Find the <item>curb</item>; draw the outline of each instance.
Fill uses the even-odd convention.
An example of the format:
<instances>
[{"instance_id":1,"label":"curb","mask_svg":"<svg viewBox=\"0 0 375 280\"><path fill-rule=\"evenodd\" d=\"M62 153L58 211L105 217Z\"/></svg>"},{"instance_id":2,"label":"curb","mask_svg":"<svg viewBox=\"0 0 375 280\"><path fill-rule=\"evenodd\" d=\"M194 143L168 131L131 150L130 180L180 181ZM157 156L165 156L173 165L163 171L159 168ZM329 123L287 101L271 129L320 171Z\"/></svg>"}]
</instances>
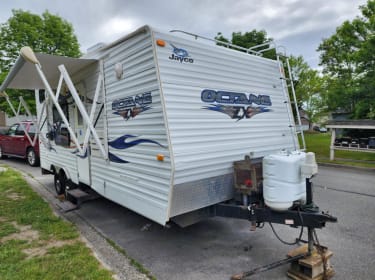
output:
<instances>
[{"instance_id":1,"label":"curb","mask_svg":"<svg viewBox=\"0 0 375 280\"><path fill-rule=\"evenodd\" d=\"M358 170L371 172L375 172L375 168L366 167L352 166L338 164L330 163L319 163L318 161L318 166L331 167L341 169L349 169L354 170L352 169Z\"/></svg>"}]
</instances>

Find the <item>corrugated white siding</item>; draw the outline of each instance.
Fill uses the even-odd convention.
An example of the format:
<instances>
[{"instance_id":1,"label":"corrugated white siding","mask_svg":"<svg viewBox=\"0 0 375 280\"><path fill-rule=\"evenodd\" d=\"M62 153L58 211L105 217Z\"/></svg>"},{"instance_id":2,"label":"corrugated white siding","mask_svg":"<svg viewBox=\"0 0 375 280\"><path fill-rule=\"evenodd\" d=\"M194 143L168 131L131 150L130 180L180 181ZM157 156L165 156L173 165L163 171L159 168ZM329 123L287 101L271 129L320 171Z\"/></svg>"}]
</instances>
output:
<instances>
[{"instance_id":1,"label":"corrugated white siding","mask_svg":"<svg viewBox=\"0 0 375 280\"><path fill-rule=\"evenodd\" d=\"M169 219L168 212L171 175L171 163L159 87L150 32L139 34L106 51L103 55L104 59L105 85L106 89L105 112L107 116L108 141L111 142L124 136L122 143L137 141L137 145L121 149L109 146L109 153L128 163L121 163L110 161L104 161L98 152L93 151L91 164L92 182L92 187L104 196L120 204L153 220L163 224ZM133 117L125 118L115 112L112 106L115 101L130 97L141 96L146 93L151 93L152 103L147 104L148 109ZM123 76L119 81L115 74L115 66L119 62L123 67ZM105 119L104 115L98 120L98 129L101 129ZM157 154L162 154L166 157L164 161L156 161Z\"/></svg>"},{"instance_id":2,"label":"corrugated white siding","mask_svg":"<svg viewBox=\"0 0 375 280\"><path fill-rule=\"evenodd\" d=\"M276 61L253 56L217 46L199 43L199 41L176 37L169 34L155 33L155 39L163 39L167 42L165 47L156 47L163 93L165 100L166 112L175 164L174 186L171 216L211 204L231 195L230 186L222 186L214 192L218 195L208 193L211 184L209 179L232 173L232 167L233 161L240 160L251 153L253 157L260 157L284 149L294 149L293 138L290 127L290 122L281 83L279 67ZM203 102L201 98L201 92L205 89L234 92L258 95L269 95L273 106L266 106L270 111L257 114L251 118L235 119L224 113L204 108L219 104ZM188 58L194 62L173 60L169 58L173 53L174 48L179 48L188 52ZM182 201L181 197L174 196L185 196L189 193L189 200L195 200L190 195L196 191L195 203L181 207L177 201ZM201 183L203 179L208 179L206 186ZM199 185L199 191L193 188ZM237 104L220 104L222 105L235 105Z\"/></svg>"},{"instance_id":3,"label":"corrugated white siding","mask_svg":"<svg viewBox=\"0 0 375 280\"><path fill-rule=\"evenodd\" d=\"M52 144L52 150L47 150L41 142L40 145L40 149L41 167L50 170L51 166L62 168L65 170L67 177L71 179L74 183L78 184L79 181L78 176L78 172L76 159L76 155L71 153L76 149L68 149Z\"/></svg>"}]
</instances>

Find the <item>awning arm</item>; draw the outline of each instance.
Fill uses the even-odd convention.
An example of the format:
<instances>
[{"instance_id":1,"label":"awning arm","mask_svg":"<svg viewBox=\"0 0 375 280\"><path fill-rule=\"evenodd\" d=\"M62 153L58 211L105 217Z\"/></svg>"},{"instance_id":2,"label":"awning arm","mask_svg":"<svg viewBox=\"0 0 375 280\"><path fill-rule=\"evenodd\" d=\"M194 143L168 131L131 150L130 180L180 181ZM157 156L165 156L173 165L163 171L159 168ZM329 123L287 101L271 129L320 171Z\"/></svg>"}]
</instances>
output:
<instances>
[{"instance_id":1,"label":"awning arm","mask_svg":"<svg viewBox=\"0 0 375 280\"><path fill-rule=\"evenodd\" d=\"M31 111L30 110L27 104L23 98L22 96L19 97L20 101L20 105L21 103L23 105L28 116L29 116L33 123L36 128L37 134L40 140L41 140L45 147L49 149L50 147L50 146L47 140L41 132L40 130L39 123L41 123L37 120L35 121L32 117ZM37 137L34 137L33 141L32 146L34 146L37 140ZM42 109L42 113L44 109L45 105Z\"/></svg>"},{"instance_id":2,"label":"awning arm","mask_svg":"<svg viewBox=\"0 0 375 280\"><path fill-rule=\"evenodd\" d=\"M33 123L37 130L37 125L35 121L32 117L32 115L27 105L22 96L19 96L20 103L19 104L19 109L17 113L19 114L20 112L21 107L23 106L26 112L26 113ZM37 137L34 137L34 138L31 143L33 147L34 147L36 143ZM26 135L26 130L25 133Z\"/></svg>"},{"instance_id":3,"label":"awning arm","mask_svg":"<svg viewBox=\"0 0 375 280\"><path fill-rule=\"evenodd\" d=\"M99 74L95 92L93 102L90 113L90 122L93 123L95 113L99 96L102 91L103 84L104 82L102 73L100 72ZM90 129L89 126L86 130L86 133L84 138L83 149L85 153L88 145L88 144L90 133ZM104 154L107 155L107 153Z\"/></svg>"},{"instance_id":4,"label":"awning arm","mask_svg":"<svg viewBox=\"0 0 375 280\"><path fill-rule=\"evenodd\" d=\"M105 151L102 144L100 139L93 125L92 121L88 115L86 110L76 90L64 65L61 65L58 67L71 94L80 112L88 127L86 132L85 139L86 141L86 137L90 130L92 134L94 139L102 154L104 159L108 159L108 155ZM100 74L99 77L98 82L95 94L98 95L101 87L101 81L102 79ZM87 143L88 141L88 136L87 138ZM98 96L95 97L98 98Z\"/></svg>"},{"instance_id":5,"label":"awning arm","mask_svg":"<svg viewBox=\"0 0 375 280\"><path fill-rule=\"evenodd\" d=\"M47 93L50 97L56 108L63 122L66 126L72 139L76 146L81 155L82 153L83 155L83 151L76 136L69 123L59 103L58 104L58 100L54 94L52 89L47 80L41 68L41 66L30 47L25 47L21 48L21 55L28 61L35 65L37 71L45 87ZM59 94L58 92L57 95Z\"/></svg>"},{"instance_id":6,"label":"awning arm","mask_svg":"<svg viewBox=\"0 0 375 280\"><path fill-rule=\"evenodd\" d=\"M46 111L47 111L47 104L49 100L49 99L48 95L47 97L44 102L43 101L42 107L40 111L39 118L38 117L37 122L38 124L42 123L42 120L44 112ZM35 99L39 98L38 97L37 94L39 94L39 90L35 90ZM41 128L42 127L38 127L39 131ZM47 114L47 112L46 112L46 116ZM49 146L50 148L50 143ZM43 124L42 125L43 127Z\"/></svg>"},{"instance_id":7,"label":"awning arm","mask_svg":"<svg viewBox=\"0 0 375 280\"><path fill-rule=\"evenodd\" d=\"M31 138L24 125L19 118L19 114L21 107L21 102L20 102L18 107L18 111L16 111L13 105L10 100L9 96L8 95L5 91L2 91L0 95L1 97L5 97L6 100L14 115L16 119L17 123L19 123L26 136L28 140L34 148L36 141L33 141ZM37 138L38 137L34 137L34 140Z\"/></svg>"}]
</instances>

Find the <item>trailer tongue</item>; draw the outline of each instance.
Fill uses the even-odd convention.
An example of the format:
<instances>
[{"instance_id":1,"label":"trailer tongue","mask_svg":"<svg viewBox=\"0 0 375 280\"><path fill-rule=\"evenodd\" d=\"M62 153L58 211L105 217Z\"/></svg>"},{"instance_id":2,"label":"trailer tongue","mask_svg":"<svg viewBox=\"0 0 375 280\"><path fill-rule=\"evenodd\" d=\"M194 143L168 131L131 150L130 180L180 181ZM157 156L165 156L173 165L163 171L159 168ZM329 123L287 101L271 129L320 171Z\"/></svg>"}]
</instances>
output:
<instances>
[{"instance_id":1,"label":"trailer tongue","mask_svg":"<svg viewBox=\"0 0 375 280\"><path fill-rule=\"evenodd\" d=\"M306 244L289 252L287 258L276 262L241 273L232 276L232 280L243 279L279 266L291 263L291 267L288 272L288 276L295 280L322 279L329 279L335 274L330 262L332 252L320 244L315 229L321 229L329 222L337 222L337 218L321 211L313 200L313 185L311 180L318 172L314 154L301 152L288 153L284 151L278 154L270 155L261 159L252 160L247 156L245 160L234 162L234 178L236 193L235 199L222 203L191 213L174 218L173 221L183 226L185 222L192 223L194 219L199 220L205 217L212 217L217 216L231 218L250 220L252 232L268 223L276 237L283 243L287 245ZM274 228L273 223L288 225L295 228L300 227L300 234L293 242L287 242L281 239ZM307 240L302 239L304 228L307 228Z\"/></svg>"}]
</instances>

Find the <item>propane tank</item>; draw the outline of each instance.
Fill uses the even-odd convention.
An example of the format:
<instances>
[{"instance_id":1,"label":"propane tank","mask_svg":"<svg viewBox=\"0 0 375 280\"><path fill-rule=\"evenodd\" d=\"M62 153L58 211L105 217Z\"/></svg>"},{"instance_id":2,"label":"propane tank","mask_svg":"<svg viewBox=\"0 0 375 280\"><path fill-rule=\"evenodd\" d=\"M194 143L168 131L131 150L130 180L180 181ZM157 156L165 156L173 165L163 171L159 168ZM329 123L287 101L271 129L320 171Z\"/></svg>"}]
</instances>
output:
<instances>
[{"instance_id":1,"label":"propane tank","mask_svg":"<svg viewBox=\"0 0 375 280\"><path fill-rule=\"evenodd\" d=\"M302 152L284 152L284 151L277 154L272 154L264 157L262 162L263 166L263 195L265 204L274 210L281 211L287 210L292 206L294 201L306 201L306 189L305 178L301 172L301 166L305 163L306 153ZM311 155L309 159L311 163Z\"/></svg>"}]
</instances>

